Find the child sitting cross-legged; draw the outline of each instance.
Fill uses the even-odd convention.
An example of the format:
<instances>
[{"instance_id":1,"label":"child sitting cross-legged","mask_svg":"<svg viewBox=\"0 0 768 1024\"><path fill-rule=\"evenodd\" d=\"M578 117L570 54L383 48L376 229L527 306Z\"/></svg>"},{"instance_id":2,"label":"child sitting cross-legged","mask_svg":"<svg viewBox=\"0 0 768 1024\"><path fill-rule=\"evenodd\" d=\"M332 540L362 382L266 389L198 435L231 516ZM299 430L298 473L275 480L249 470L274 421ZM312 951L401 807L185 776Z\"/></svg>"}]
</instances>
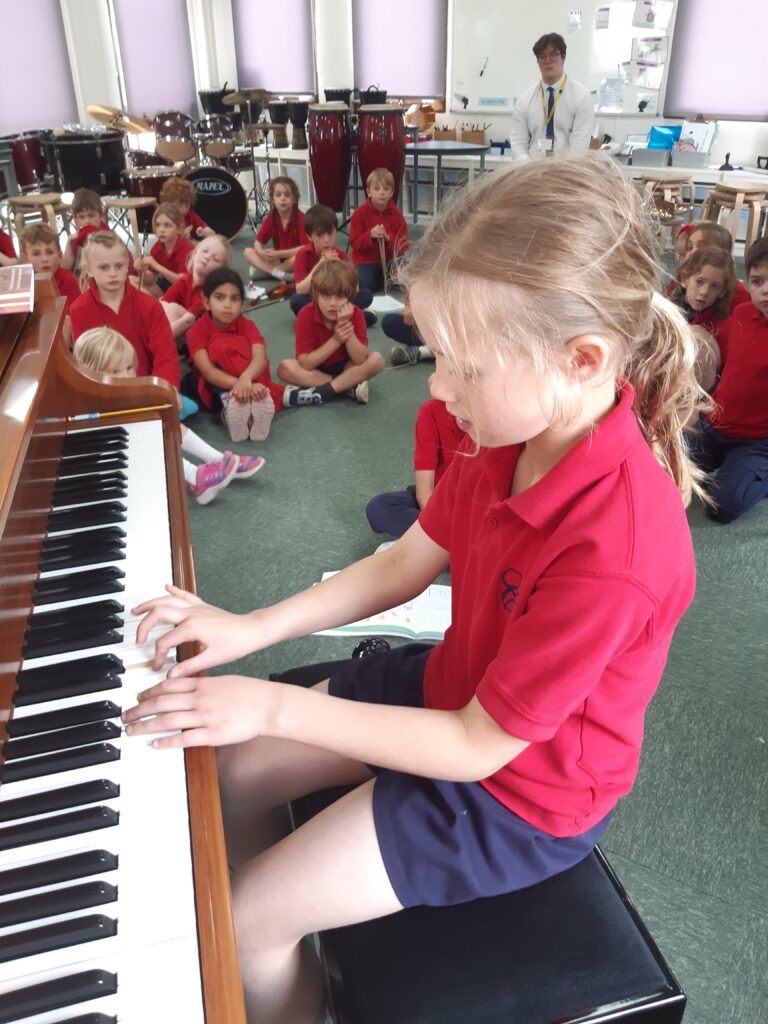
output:
<instances>
[{"instance_id":1,"label":"child sitting cross-legged","mask_svg":"<svg viewBox=\"0 0 768 1024\"><path fill-rule=\"evenodd\" d=\"M201 460L201 465L195 465L187 459L183 459L183 471L189 493L201 505L207 504L234 479L248 479L263 467L265 460L260 457L239 456L231 452L221 452L211 446L186 426L181 423L182 453ZM104 373L120 378L136 377L137 358L133 345L118 332L106 327L90 329L79 336L72 352L76 360L87 369L97 373Z\"/></svg>"},{"instance_id":2,"label":"child sitting cross-legged","mask_svg":"<svg viewBox=\"0 0 768 1024\"><path fill-rule=\"evenodd\" d=\"M282 408L283 387L272 383L264 339L255 325L242 315L244 292L243 282L236 271L223 267L210 272L203 285L203 299L206 311L187 332L187 343L197 382L197 392L204 406L210 410L223 409L223 419L233 441L264 440L268 435L274 413Z\"/></svg>"},{"instance_id":3,"label":"child sitting cross-legged","mask_svg":"<svg viewBox=\"0 0 768 1024\"><path fill-rule=\"evenodd\" d=\"M148 256L136 259L136 269L143 272L144 288L159 298L186 272L189 259L195 247L183 233L184 220L178 205L171 203L162 203L153 210L152 227L157 239Z\"/></svg>"},{"instance_id":4,"label":"child sitting cross-legged","mask_svg":"<svg viewBox=\"0 0 768 1024\"><path fill-rule=\"evenodd\" d=\"M366 326L362 311L350 302L357 292L357 278L354 270L347 262L327 261L318 265L312 276L312 301L299 312L296 322L296 358L283 360L278 366L278 373L290 386L285 388L283 399L285 404L291 406L323 404L344 394L361 404L368 403L368 380L383 370L385 362L378 352L369 352Z\"/></svg>"}]
</instances>

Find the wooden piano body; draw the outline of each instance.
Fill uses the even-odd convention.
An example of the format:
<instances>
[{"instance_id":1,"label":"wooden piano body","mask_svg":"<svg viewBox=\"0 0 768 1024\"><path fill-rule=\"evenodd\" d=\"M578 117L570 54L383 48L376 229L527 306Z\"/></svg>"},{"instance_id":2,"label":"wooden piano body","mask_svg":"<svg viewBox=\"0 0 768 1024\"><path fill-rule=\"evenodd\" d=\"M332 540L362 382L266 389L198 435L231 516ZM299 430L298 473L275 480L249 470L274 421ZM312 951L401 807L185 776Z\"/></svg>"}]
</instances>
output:
<instances>
[{"instance_id":1,"label":"wooden piano body","mask_svg":"<svg viewBox=\"0 0 768 1024\"><path fill-rule=\"evenodd\" d=\"M63 340L64 302L49 277L37 280L35 309L31 314L0 317L0 741L4 740L3 721L12 715L14 680L20 666L22 642L38 565L45 523L50 510L54 473L42 480L39 467L44 459L53 467L58 462L65 430L77 428L66 418L86 413L161 407L152 412L137 412L108 418L107 425L150 419L162 419L171 528L174 583L191 591L195 586L181 453L181 438L174 391L158 378L109 380L79 369ZM244 1024L245 1016L231 910L230 890L214 755L210 747L185 751L194 872L197 925L207 1024Z\"/></svg>"}]
</instances>

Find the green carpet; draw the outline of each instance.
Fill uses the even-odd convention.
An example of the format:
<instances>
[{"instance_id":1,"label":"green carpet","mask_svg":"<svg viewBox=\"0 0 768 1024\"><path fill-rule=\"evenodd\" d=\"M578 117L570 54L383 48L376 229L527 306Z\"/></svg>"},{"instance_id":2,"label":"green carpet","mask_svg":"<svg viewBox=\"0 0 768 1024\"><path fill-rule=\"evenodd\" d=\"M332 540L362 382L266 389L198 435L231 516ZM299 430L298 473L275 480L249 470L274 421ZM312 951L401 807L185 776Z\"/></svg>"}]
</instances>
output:
<instances>
[{"instance_id":1,"label":"green carpet","mask_svg":"<svg viewBox=\"0 0 768 1024\"><path fill-rule=\"evenodd\" d=\"M711 523L697 505L689 513L699 567L697 597L677 632L664 678L648 713L643 760L635 789L619 806L602 845L690 999L685 1024L757 1024L768 1019L768 818L766 640L768 633L768 507L768 502L728 527ZM412 479L412 427L419 404L426 399L431 363L387 371L371 382L369 406L342 400L325 407L280 412L266 443L235 445L236 450L264 454L268 465L252 480L233 484L208 508L189 503L199 592L208 601L238 612L268 605L318 581L323 571L337 569L373 551L380 539L372 535L364 515L365 503L379 491L405 487ZM281 644L236 663L236 671L262 676L300 664L349 656L353 643L345 638L308 637ZM285 302L253 314L265 338L272 367L294 351L294 318ZM223 425L201 413L187 423L213 444L223 448L228 442ZM370 347L388 355L390 344L377 325L369 331ZM242 241L236 245L236 268L243 271Z\"/></svg>"}]
</instances>

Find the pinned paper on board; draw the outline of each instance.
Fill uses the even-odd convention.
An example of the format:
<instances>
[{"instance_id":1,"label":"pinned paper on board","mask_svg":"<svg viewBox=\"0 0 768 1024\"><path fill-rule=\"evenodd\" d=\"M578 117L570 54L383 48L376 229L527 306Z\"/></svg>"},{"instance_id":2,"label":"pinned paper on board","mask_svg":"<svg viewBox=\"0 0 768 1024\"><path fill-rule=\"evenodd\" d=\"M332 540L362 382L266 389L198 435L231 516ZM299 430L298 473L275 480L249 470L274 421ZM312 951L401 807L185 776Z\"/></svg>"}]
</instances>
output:
<instances>
[{"instance_id":1,"label":"pinned paper on board","mask_svg":"<svg viewBox=\"0 0 768 1024\"><path fill-rule=\"evenodd\" d=\"M602 6L597 8L595 15L595 30L608 29L610 21L610 7L606 6Z\"/></svg>"},{"instance_id":2,"label":"pinned paper on board","mask_svg":"<svg viewBox=\"0 0 768 1024\"><path fill-rule=\"evenodd\" d=\"M568 33L574 33L580 31L582 26L582 10L569 10L568 27Z\"/></svg>"},{"instance_id":3,"label":"pinned paper on board","mask_svg":"<svg viewBox=\"0 0 768 1024\"><path fill-rule=\"evenodd\" d=\"M632 26L648 29L655 29L661 31L666 31L671 16L673 5L672 0L636 0L635 13Z\"/></svg>"}]
</instances>

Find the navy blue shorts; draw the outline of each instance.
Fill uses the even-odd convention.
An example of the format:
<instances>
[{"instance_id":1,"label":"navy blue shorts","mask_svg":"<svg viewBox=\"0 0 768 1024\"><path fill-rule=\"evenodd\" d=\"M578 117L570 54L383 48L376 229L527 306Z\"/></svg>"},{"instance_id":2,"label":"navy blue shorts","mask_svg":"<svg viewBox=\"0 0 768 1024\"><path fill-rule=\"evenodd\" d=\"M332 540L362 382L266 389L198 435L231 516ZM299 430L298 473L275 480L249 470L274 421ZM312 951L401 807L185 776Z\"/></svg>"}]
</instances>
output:
<instances>
[{"instance_id":1,"label":"navy blue shorts","mask_svg":"<svg viewBox=\"0 0 768 1024\"><path fill-rule=\"evenodd\" d=\"M606 830L610 814L582 836L556 838L531 826L495 799L481 784L434 780L371 766L376 775L373 793L374 820L382 857L395 894L403 906L447 906L526 888L573 866L589 854ZM401 706L423 707L423 676L430 645L410 644L385 653L354 660L330 678L329 693L341 698Z\"/></svg>"}]
</instances>

